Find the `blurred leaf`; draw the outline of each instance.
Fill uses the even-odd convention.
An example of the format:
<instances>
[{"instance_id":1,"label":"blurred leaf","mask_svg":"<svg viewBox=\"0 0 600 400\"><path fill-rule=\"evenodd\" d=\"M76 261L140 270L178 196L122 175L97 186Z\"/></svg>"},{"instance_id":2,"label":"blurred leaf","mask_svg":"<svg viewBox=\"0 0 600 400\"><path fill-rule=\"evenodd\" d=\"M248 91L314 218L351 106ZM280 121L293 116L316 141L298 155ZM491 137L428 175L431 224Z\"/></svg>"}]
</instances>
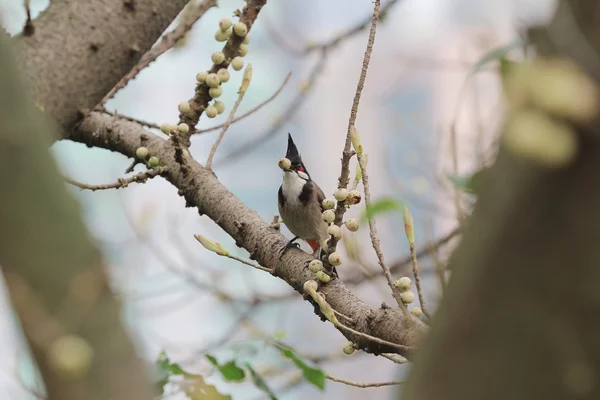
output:
<instances>
[{"instance_id":1,"label":"blurred leaf","mask_svg":"<svg viewBox=\"0 0 600 400\"><path fill-rule=\"evenodd\" d=\"M156 363L160 370L168 374L177 375L182 375L186 373L184 371L179 364L175 363L171 363L163 349L159 355L157 359Z\"/></svg>"},{"instance_id":2,"label":"blurred leaf","mask_svg":"<svg viewBox=\"0 0 600 400\"><path fill-rule=\"evenodd\" d=\"M278 340L282 340L286 338L287 337L287 333L282 331L278 331L280 332L275 332L275 334L273 336L274 339Z\"/></svg>"},{"instance_id":3,"label":"blurred leaf","mask_svg":"<svg viewBox=\"0 0 600 400\"><path fill-rule=\"evenodd\" d=\"M201 375L186 375L186 379L180 384L182 391L192 400L230 400L233 398L229 395L224 395L218 392L215 386L206 383Z\"/></svg>"},{"instance_id":4,"label":"blurred leaf","mask_svg":"<svg viewBox=\"0 0 600 400\"><path fill-rule=\"evenodd\" d=\"M325 384L325 373L319 368L309 366L306 361L299 356L291 349L277 343L277 347L285 357L291 359L298 368L301 369L306 380L323 391Z\"/></svg>"},{"instance_id":5,"label":"blurred leaf","mask_svg":"<svg viewBox=\"0 0 600 400\"><path fill-rule=\"evenodd\" d=\"M470 75L476 74L479 71L484 67L491 62L503 59L507 54L516 49L522 48L528 44L528 43L521 38L517 38L509 43L503 46L493 49L482 56L472 67L470 71Z\"/></svg>"},{"instance_id":6,"label":"blurred leaf","mask_svg":"<svg viewBox=\"0 0 600 400\"><path fill-rule=\"evenodd\" d=\"M374 202L366 209L366 213L361 216L362 221L372 219L375 215L385 213L392 211L399 211L403 210L404 204L400 201L394 198L390 197L386 197L378 199Z\"/></svg>"},{"instance_id":7,"label":"blurred leaf","mask_svg":"<svg viewBox=\"0 0 600 400\"><path fill-rule=\"evenodd\" d=\"M253 382L257 388L268 394L271 400L277 400L276 396L267 384L266 382L260 374L257 373L249 363L246 363L246 367L249 371Z\"/></svg>"},{"instance_id":8,"label":"blurred leaf","mask_svg":"<svg viewBox=\"0 0 600 400\"><path fill-rule=\"evenodd\" d=\"M206 357L221 373L225 380L230 381L242 381L245 377L245 373L243 369L237 366L234 359L224 364L220 365L214 356L207 354Z\"/></svg>"}]
</instances>

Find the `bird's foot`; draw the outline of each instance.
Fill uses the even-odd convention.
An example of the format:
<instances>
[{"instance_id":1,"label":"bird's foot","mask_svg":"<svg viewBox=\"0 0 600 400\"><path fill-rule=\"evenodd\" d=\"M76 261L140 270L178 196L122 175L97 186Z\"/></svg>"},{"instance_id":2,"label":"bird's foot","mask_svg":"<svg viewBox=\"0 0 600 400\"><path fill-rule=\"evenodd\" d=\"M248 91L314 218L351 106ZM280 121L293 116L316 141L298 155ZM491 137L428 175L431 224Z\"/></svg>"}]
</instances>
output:
<instances>
[{"instance_id":1,"label":"bird's foot","mask_svg":"<svg viewBox=\"0 0 600 400\"><path fill-rule=\"evenodd\" d=\"M295 237L287 243L281 251L280 256L281 258L286 252L286 251L290 249L291 248L300 248L300 245L294 241L298 239L298 237Z\"/></svg>"}]
</instances>

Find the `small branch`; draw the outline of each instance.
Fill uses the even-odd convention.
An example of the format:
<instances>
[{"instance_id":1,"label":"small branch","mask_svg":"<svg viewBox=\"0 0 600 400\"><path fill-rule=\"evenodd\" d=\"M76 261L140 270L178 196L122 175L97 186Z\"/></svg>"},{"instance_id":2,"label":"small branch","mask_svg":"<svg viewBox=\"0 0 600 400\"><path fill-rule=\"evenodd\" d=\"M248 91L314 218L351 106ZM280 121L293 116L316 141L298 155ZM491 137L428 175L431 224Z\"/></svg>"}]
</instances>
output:
<instances>
[{"instance_id":1,"label":"small branch","mask_svg":"<svg viewBox=\"0 0 600 400\"><path fill-rule=\"evenodd\" d=\"M339 312L334 309L333 310L333 311L336 315L341 317L345 319L346 320L351 323L355 323L356 321L354 319L347 316L346 315Z\"/></svg>"},{"instance_id":2,"label":"small branch","mask_svg":"<svg viewBox=\"0 0 600 400\"><path fill-rule=\"evenodd\" d=\"M115 189L126 188L129 184L134 183L145 183L149 179L153 178L167 171L166 167L159 167L159 168L152 170L145 171L137 174L129 178L119 178L116 182L108 184L98 185L92 185L84 183L79 182L65 176L64 179L66 182L83 190L89 190L93 191L100 190Z\"/></svg>"},{"instance_id":3,"label":"small branch","mask_svg":"<svg viewBox=\"0 0 600 400\"><path fill-rule=\"evenodd\" d=\"M399 290L394 285L390 271L385 262L381 248L380 241L374 218L370 218L368 221L372 246L376 253L378 260L378 262L383 272L389 287L390 287L392 294L399 307L407 318L410 317L410 313L407 307L402 300ZM369 187L368 174L364 157L362 153L357 153L359 164L362 170L362 179L365 196L365 206L368 211L371 205L370 189Z\"/></svg>"},{"instance_id":4,"label":"small branch","mask_svg":"<svg viewBox=\"0 0 600 400\"><path fill-rule=\"evenodd\" d=\"M332 324L339 329L344 330L353 334L361 337L375 343L393 348L401 352L408 350L414 350L414 348L410 346L406 346L384 340L377 337L373 336L354 330L354 329L340 323L338 322Z\"/></svg>"},{"instance_id":5,"label":"small branch","mask_svg":"<svg viewBox=\"0 0 600 400\"><path fill-rule=\"evenodd\" d=\"M252 75L252 64L248 64L244 72L243 80L238 93L239 93L238 97L229 115L227 121L223 125L222 129L217 139L212 147L206 163L206 168L211 170L213 158L219 145L223 138L225 133L229 127L233 120L236 112L244 97L250 83Z\"/></svg>"},{"instance_id":6,"label":"small branch","mask_svg":"<svg viewBox=\"0 0 600 400\"><path fill-rule=\"evenodd\" d=\"M377 23L379 19L380 0L375 0L375 4L371 22L371 26L366 50L364 55L362 68L359 80L357 86L352 106L348 125L346 139L342 155L341 169L340 176L338 180L338 188L347 188L349 181L349 163L352 155L351 148L351 130L355 126L362 90L363 90L375 39ZM344 215L346 211L346 205L343 201L337 203L335 220L335 224L340 226ZM331 238L330 240L329 253L335 251L337 243L339 239Z\"/></svg>"},{"instance_id":7,"label":"small branch","mask_svg":"<svg viewBox=\"0 0 600 400\"><path fill-rule=\"evenodd\" d=\"M106 94L100 103L101 106L113 97L117 91L125 87L129 81L136 77L138 73L175 45L175 44L189 32L192 27L204 14L209 9L217 5L216 0L205 0L184 14L185 18L175 29L163 36L161 42L149 50L129 72Z\"/></svg>"},{"instance_id":8,"label":"small branch","mask_svg":"<svg viewBox=\"0 0 600 400\"><path fill-rule=\"evenodd\" d=\"M326 374L326 378L332 381L360 388L379 387L397 385L405 384L403 381L395 381L375 383L360 383L347 380L341 378L337 378L330 375Z\"/></svg>"},{"instance_id":9,"label":"small branch","mask_svg":"<svg viewBox=\"0 0 600 400\"><path fill-rule=\"evenodd\" d=\"M121 118L129 121L134 122L143 126L160 130L161 127L158 124L143 120L120 114L119 114L117 110L116 109L113 113L102 106L98 106L97 111L105 114L110 115L116 118Z\"/></svg>"},{"instance_id":10,"label":"small branch","mask_svg":"<svg viewBox=\"0 0 600 400\"><path fill-rule=\"evenodd\" d=\"M412 261L412 265L413 273L415 280L415 285L417 289L418 296L420 305L424 315L430 320L431 317L426 308L422 292L422 288L418 271L417 256L414 244L410 244L410 252Z\"/></svg>"},{"instance_id":11,"label":"small branch","mask_svg":"<svg viewBox=\"0 0 600 400\"><path fill-rule=\"evenodd\" d=\"M292 74L293 73L289 72L280 86L275 93L265 100L258 105L251 109L247 112L238 117L233 119L230 123L235 123L251 115L256 112L276 98L281 92L285 86L288 82ZM214 126L209 128L197 130L192 133L196 134L200 134L216 130L224 127L225 124L219 124L221 125Z\"/></svg>"},{"instance_id":12,"label":"small branch","mask_svg":"<svg viewBox=\"0 0 600 400\"><path fill-rule=\"evenodd\" d=\"M439 249L440 247L445 245L461 233L460 227L457 227L451 231L447 234L435 242L428 243L421 249L416 254L417 258L423 257L433 250ZM390 268L391 273L395 273L400 270L412 263L412 256L408 255L405 259L394 262Z\"/></svg>"},{"instance_id":13,"label":"small branch","mask_svg":"<svg viewBox=\"0 0 600 400\"><path fill-rule=\"evenodd\" d=\"M359 33L370 25L373 30L373 21L372 17L368 17L359 24L355 26L340 34L333 39L328 42L320 44L315 44L309 45L304 48L303 53L306 54L317 49L330 49L335 47L345 40ZM383 18L390 8L396 4L399 0L392 0L385 5L380 11L378 10L379 17ZM379 8L378 1L376 5L379 10Z\"/></svg>"},{"instance_id":14,"label":"small branch","mask_svg":"<svg viewBox=\"0 0 600 400\"><path fill-rule=\"evenodd\" d=\"M397 364L403 364L408 363L408 360L404 358L400 359L398 359L395 355L391 354L383 353L378 355L382 357L383 357Z\"/></svg>"},{"instance_id":15,"label":"small branch","mask_svg":"<svg viewBox=\"0 0 600 400\"><path fill-rule=\"evenodd\" d=\"M23 30L23 35L26 36L30 36L34 34L35 30L31 17L30 0L24 0L24 5L27 17Z\"/></svg>"},{"instance_id":16,"label":"small branch","mask_svg":"<svg viewBox=\"0 0 600 400\"><path fill-rule=\"evenodd\" d=\"M252 267L259 270L267 272L272 274L273 270L261 266L250 262L245 260L242 258L229 254L227 254L226 257L237 261L244 264Z\"/></svg>"},{"instance_id":17,"label":"small branch","mask_svg":"<svg viewBox=\"0 0 600 400\"><path fill-rule=\"evenodd\" d=\"M125 173L127 174L133 172L136 166L140 163L138 159L136 158L134 158L131 164L126 168Z\"/></svg>"},{"instance_id":18,"label":"small branch","mask_svg":"<svg viewBox=\"0 0 600 400\"><path fill-rule=\"evenodd\" d=\"M209 88L206 83L197 83L194 96L188 101L191 107L191 111L179 114L179 123L185 123L189 126L190 131L184 139L184 142L189 142L189 136L195 128L201 116L204 112L212 98L209 94ZM208 73L216 73L221 69L227 69L231 61L239 54L239 50L244 38L233 33L221 51L225 54L225 61L219 64L213 64ZM239 21L245 24L249 35L257 17L267 0L248 0L242 11Z\"/></svg>"}]
</instances>

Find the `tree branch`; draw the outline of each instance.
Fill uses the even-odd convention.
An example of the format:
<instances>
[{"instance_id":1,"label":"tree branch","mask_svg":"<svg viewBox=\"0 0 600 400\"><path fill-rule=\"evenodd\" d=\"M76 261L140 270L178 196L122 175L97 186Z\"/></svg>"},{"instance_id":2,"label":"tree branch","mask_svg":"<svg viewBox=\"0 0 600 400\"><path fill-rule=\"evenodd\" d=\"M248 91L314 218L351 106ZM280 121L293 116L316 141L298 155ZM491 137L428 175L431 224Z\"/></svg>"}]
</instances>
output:
<instances>
[{"instance_id":1,"label":"tree branch","mask_svg":"<svg viewBox=\"0 0 600 400\"><path fill-rule=\"evenodd\" d=\"M80 111L93 108L113 86L135 66L143 55L156 41L189 0L155 0L137 1L128 7L123 0L63 0L50 2L49 6L35 21L36 32L29 36L19 35L13 41L17 47L20 65L24 70L34 93L35 100L65 131L74 124L80 115Z\"/></svg>"},{"instance_id":2,"label":"tree branch","mask_svg":"<svg viewBox=\"0 0 600 400\"><path fill-rule=\"evenodd\" d=\"M157 156L168 170L165 176L185 198L188 205L197 207L200 213L209 216L234 239L237 245L249 251L252 259L258 260L259 264L274 271L274 275L284 280L298 292L303 293L303 283L316 277L306 267L313 257L298 249L291 249L280 256L280 251L288 241L271 224L261 219L256 212L248 208L219 182L214 174L191 158L187 158L184 171L175 159L175 149L171 142L150 133L136 124L122 120L116 120L92 111L72 132L70 139L92 146L109 149L133 158L137 147L146 146L152 154ZM328 303L336 310L354 321L349 327L362 333L403 346L415 348L425 328L423 323L404 316L399 309L382 308L375 310L368 307L339 280L334 280L318 288L326 297ZM344 329L343 334L360 348L371 353L397 353L410 357L411 351L399 351L388 346L373 343Z\"/></svg>"}]
</instances>

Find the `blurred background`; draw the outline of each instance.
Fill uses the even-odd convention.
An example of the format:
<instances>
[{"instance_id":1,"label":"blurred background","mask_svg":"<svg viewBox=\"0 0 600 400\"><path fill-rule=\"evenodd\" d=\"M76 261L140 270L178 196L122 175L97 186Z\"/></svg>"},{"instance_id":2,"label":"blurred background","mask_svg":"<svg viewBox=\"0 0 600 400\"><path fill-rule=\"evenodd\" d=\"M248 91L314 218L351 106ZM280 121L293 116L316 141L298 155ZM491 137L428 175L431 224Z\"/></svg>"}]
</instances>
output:
<instances>
[{"instance_id":1,"label":"blurred background","mask_svg":"<svg viewBox=\"0 0 600 400\"><path fill-rule=\"evenodd\" d=\"M310 305L278 279L207 251L196 242L192 234L201 234L219 242L236 255L248 258L216 224L186 206L174 187L160 178L122 190L86 192L70 187L80 201L88 228L109 261L113 285L123 304L123 317L142 355L152 363L163 349L172 361L201 374L221 392L243 400L266 398L254 385L226 383L204 358L208 352L221 360L248 359L260 370L281 399L395 397L398 386L362 389L328 381L324 392L303 381L297 369L275 349L264 345L264 337L277 336L333 376L361 382L400 380L407 369L384 358L358 353L349 358L341 352L345 339L329 324L319 322ZM486 63L486 55L501 48L516 59L524 57L521 37L527 26L550 18L555 6L554 0L396 0L381 3L387 12L380 22L356 124L368 156L373 200L394 199L408 204L414 216L418 249L451 233L472 200L463 195L457 200L455 183L485 165L493 155L493 145L503 118L500 81L495 63ZM349 116L366 46L373 2L363 0L268 2L253 28L246 61L253 64L254 76L238 115L256 106L278 90L289 71L293 75L278 97L247 118L230 127L216 155L214 170L221 181L237 196L269 222L277 213L276 195L282 175L276 163L285 152L290 131L313 178L330 197L336 187ZM178 122L177 104L193 96L196 74L211 67L210 55L223 46L212 38L219 20L245 4L240 0L225 0L207 12L178 46L161 57L107 103L108 110L157 124ZM4 289L0 286L0 397L8 399L31 399L37 379ZM51 149L65 176L91 184L110 183L122 176L130 161L120 155L61 140ZM365 223L358 232L345 240L342 253L348 261L338 269L341 279L350 282L363 301L373 307L392 301L383 277L363 278L363 271L379 272ZM392 266L409 255L401 213L395 211L378 217L384 255ZM21 30L26 17L21 0L0 0L0 22L12 36ZM441 294L433 260L424 256L420 261L426 301L432 310ZM203 115L197 128L204 129L223 123L237 96L242 72L232 72L232 79L224 87L225 113L212 120ZM193 136L191 154L201 163L205 162L218 130ZM438 258L443 264L457 238L440 248ZM45 8L49 1L31 0L33 17ZM363 203L348 213L360 219ZM346 37L345 33L365 23L368 27ZM182 394L165 395L167 399L185 399ZM338 44L321 47L343 34Z\"/></svg>"}]
</instances>

